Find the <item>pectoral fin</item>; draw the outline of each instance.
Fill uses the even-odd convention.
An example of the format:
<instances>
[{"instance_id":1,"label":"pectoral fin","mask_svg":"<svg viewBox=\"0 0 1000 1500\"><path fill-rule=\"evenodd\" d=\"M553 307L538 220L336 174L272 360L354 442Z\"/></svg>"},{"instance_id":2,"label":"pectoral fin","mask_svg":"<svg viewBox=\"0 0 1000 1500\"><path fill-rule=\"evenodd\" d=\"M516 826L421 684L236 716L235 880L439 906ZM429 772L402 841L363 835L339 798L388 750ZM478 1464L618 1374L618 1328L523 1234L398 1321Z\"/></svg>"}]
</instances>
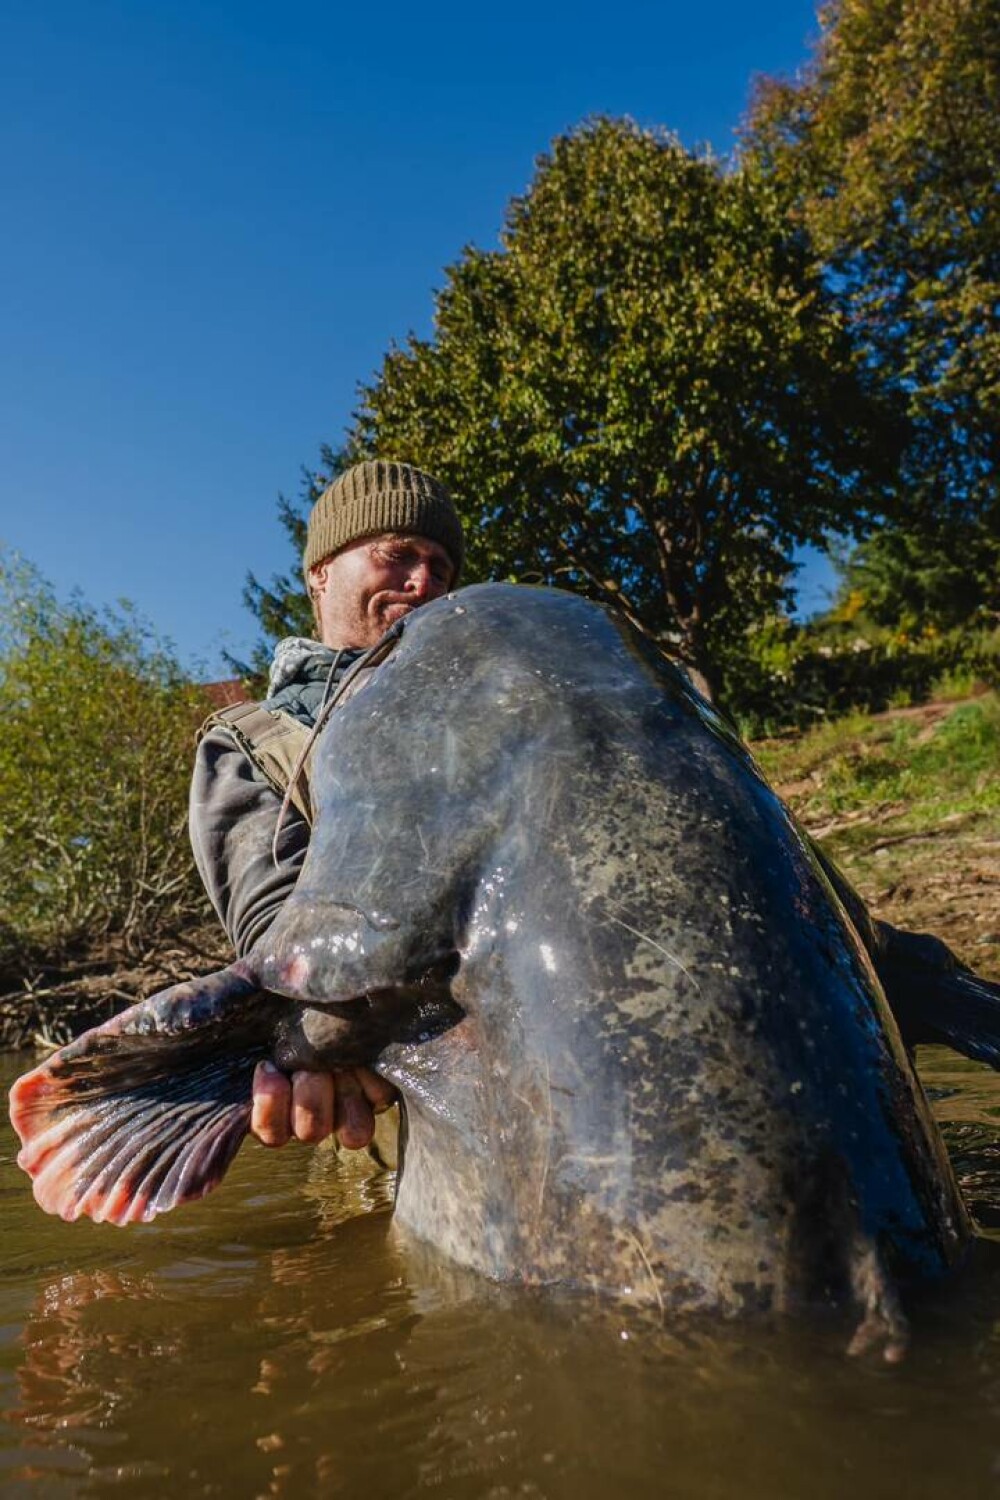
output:
<instances>
[{"instance_id":1,"label":"pectoral fin","mask_svg":"<svg viewBox=\"0 0 1000 1500\"><path fill-rule=\"evenodd\" d=\"M246 965L237 965L202 979L170 988L88 1032L16 1081L10 1093L11 1120L23 1144L17 1162L32 1177L35 1197L42 1208L69 1220L82 1216L117 1224L147 1221L178 1204L204 1196L220 1182L246 1134L250 1119L252 1074L258 1060L269 1052L277 1019L288 1010L287 1004L262 991Z\"/></svg>"}]
</instances>

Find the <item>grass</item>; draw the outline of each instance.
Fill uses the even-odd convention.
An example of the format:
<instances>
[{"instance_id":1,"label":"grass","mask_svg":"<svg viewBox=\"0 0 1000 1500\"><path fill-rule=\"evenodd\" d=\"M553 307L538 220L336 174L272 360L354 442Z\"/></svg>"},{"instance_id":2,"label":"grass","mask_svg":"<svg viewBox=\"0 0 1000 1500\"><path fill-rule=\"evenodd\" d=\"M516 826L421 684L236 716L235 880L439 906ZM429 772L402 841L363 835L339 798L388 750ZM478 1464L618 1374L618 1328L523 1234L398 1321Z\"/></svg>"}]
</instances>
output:
<instances>
[{"instance_id":1,"label":"grass","mask_svg":"<svg viewBox=\"0 0 1000 1500\"><path fill-rule=\"evenodd\" d=\"M939 702L874 715L852 714L798 736L760 742L753 748L767 775L810 832L836 860L879 915L903 925L936 931L978 968L1000 969L1000 698L995 691L958 702Z\"/></svg>"},{"instance_id":2,"label":"grass","mask_svg":"<svg viewBox=\"0 0 1000 1500\"><path fill-rule=\"evenodd\" d=\"M922 712L893 711L875 716L853 715L811 731L794 741L770 741L757 745L757 755L772 782L794 787L789 800L810 818L832 817L860 809L894 805L909 828L930 827L942 817L957 814L977 816L1000 810L1000 698L993 693L956 705L933 705Z\"/></svg>"}]
</instances>

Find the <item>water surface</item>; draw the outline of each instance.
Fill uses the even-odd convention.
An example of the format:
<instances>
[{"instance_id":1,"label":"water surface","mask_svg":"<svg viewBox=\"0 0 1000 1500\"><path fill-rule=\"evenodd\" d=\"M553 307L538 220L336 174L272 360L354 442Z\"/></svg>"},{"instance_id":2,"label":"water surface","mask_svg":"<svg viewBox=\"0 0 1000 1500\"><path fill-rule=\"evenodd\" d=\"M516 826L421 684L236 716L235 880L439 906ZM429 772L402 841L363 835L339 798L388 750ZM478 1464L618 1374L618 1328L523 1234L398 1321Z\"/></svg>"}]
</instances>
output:
<instances>
[{"instance_id":1,"label":"water surface","mask_svg":"<svg viewBox=\"0 0 1000 1500\"><path fill-rule=\"evenodd\" d=\"M849 1328L835 1319L817 1325L668 1327L578 1296L515 1292L454 1271L398 1234L391 1217L392 1177L361 1154L245 1146L222 1191L155 1224L124 1229L54 1221L35 1208L6 1122L0 1140L0 1492L4 1496L417 1496L602 1500L630 1492L677 1497L968 1497L1000 1494L1000 1077L942 1051L927 1049L922 1068L985 1240L975 1268L913 1309L913 1348L901 1368L853 1362L843 1354ZM0 1061L3 1085L31 1062L24 1055Z\"/></svg>"}]
</instances>

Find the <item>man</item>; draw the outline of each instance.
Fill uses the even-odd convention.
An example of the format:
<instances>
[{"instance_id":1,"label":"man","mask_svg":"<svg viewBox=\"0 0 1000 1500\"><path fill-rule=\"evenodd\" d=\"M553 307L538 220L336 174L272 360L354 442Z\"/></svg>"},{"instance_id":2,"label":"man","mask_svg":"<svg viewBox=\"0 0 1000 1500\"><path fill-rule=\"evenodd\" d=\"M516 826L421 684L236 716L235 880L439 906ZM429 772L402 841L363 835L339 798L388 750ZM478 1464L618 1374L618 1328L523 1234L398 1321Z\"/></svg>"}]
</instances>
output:
<instances>
[{"instance_id":1,"label":"man","mask_svg":"<svg viewBox=\"0 0 1000 1500\"><path fill-rule=\"evenodd\" d=\"M358 464L336 479L317 500L309 520L303 567L319 639L287 638L276 647L264 708L280 728L275 711L309 727L348 669L399 619L448 591L458 580L464 552L461 524L447 491L437 480L406 463L378 460ZM282 813L284 784L244 729L250 717L239 710L214 716L199 746L191 789L190 830L195 859L207 892L240 957L250 950L267 929L299 877L311 830L301 802ZM391 1104L394 1090L372 1071L362 1068L331 1073L298 1072L289 1078L265 1061L255 1072L251 1130L266 1145L283 1145L291 1138L315 1143L333 1132L344 1146L362 1147L372 1139L375 1113Z\"/></svg>"}]
</instances>

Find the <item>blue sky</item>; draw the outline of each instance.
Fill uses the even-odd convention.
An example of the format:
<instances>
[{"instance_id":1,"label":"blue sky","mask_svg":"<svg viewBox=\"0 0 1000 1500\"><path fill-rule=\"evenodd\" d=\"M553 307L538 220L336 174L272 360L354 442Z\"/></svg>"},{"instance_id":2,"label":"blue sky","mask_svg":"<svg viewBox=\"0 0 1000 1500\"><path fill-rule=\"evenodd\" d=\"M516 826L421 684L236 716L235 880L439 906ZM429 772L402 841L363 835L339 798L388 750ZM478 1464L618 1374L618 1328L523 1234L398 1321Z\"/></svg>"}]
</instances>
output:
<instances>
[{"instance_id":1,"label":"blue sky","mask_svg":"<svg viewBox=\"0 0 1000 1500\"><path fill-rule=\"evenodd\" d=\"M77 586L96 605L127 597L208 676L221 673L220 647L245 654L257 631L239 596L248 568L264 576L292 561L275 511L278 492L297 494L301 465L315 463L321 441L338 442L350 418L358 383L372 376L390 342L430 330L434 290L466 244L494 245L507 199L528 187L534 159L555 135L592 113L624 114L675 130L685 144L729 152L755 73L794 73L816 32L812 0L619 3L381 6L212 0L170 5L147 0L6 0L0 12L0 181L6 220L0 248L3 341L0 347L0 540L35 562L62 594ZM809 569L804 603L821 604L826 570Z\"/></svg>"}]
</instances>

